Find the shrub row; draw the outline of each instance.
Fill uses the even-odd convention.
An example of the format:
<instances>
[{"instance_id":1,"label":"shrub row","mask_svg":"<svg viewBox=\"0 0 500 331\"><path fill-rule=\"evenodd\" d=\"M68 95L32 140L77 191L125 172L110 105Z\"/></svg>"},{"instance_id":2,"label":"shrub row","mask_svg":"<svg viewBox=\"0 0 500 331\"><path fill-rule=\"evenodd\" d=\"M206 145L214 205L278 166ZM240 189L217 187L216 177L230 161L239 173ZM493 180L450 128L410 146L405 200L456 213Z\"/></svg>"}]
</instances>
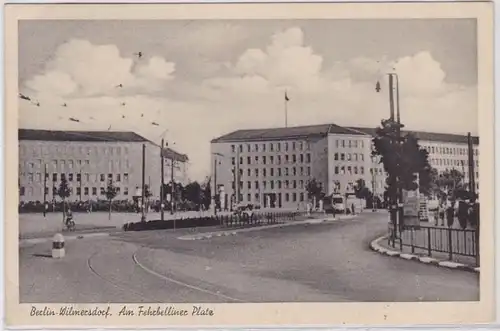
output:
<instances>
[{"instance_id":1,"label":"shrub row","mask_svg":"<svg viewBox=\"0 0 500 331\"><path fill-rule=\"evenodd\" d=\"M237 227L248 226L254 226L268 224L274 224L296 219L296 218L303 213L293 212L285 212L281 213L268 213L254 214L250 217L243 215L235 215L215 216L205 217L183 218L175 220L175 228L189 228L215 226ZM152 221L140 222L132 222L123 225L123 231L140 231L155 230L174 229L174 221L172 220L163 221L159 220L150 220Z\"/></svg>"}]
</instances>

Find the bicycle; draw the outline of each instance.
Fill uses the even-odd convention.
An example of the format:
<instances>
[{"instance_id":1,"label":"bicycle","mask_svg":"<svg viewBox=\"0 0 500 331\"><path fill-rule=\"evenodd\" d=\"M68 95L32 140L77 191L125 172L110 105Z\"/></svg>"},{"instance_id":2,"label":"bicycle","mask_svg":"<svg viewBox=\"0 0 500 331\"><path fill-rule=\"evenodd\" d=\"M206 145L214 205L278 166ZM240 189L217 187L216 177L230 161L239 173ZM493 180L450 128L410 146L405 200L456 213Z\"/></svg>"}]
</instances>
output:
<instances>
[{"instance_id":1,"label":"bicycle","mask_svg":"<svg viewBox=\"0 0 500 331\"><path fill-rule=\"evenodd\" d=\"M65 223L65 229L62 230L71 231L69 232L75 231L76 225L73 219L67 219Z\"/></svg>"}]
</instances>

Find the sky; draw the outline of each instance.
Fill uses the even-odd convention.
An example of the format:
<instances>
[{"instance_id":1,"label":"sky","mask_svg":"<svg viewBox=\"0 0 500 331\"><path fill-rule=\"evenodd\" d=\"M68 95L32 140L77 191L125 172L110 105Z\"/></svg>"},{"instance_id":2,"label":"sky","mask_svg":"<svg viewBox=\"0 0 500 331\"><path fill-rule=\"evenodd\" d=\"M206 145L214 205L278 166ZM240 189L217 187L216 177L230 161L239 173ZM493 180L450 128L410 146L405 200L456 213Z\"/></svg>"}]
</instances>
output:
<instances>
[{"instance_id":1,"label":"sky","mask_svg":"<svg viewBox=\"0 0 500 331\"><path fill-rule=\"evenodd\" d=\"M134 131L157 143L164 137L174 149L189 155L190 180L202 180L210 173L210 140L238 129L280 127L285 125L285 90L290 100L287 104L289 126L329 123L344 125L375 127L389 114L387 72L395 72L399 75L401 119L407 129L464 134L468 132L478 134L477 97L477 64L476 21L466 19L338 20L157 20L138 21L40 20L19 21L19 92L33 100L19 99L19 127L26 128L64 130L118 130ZM375 84L380 79L382 91L375 93Z\"/></svg>"}]
</instances>

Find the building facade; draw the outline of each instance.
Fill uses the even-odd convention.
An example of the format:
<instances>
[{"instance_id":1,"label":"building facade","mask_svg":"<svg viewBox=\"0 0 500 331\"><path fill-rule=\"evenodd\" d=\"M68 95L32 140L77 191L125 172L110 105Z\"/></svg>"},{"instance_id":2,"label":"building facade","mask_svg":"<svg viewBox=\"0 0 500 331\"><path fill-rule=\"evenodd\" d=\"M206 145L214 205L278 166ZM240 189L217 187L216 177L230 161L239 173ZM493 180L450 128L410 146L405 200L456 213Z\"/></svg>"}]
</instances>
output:
<instances>
[{"instance_id":1,"label":"building facade","mask_svg":"<svg viewBox=\"0 0 500 331\"><path fill-rule=\"evenodd\" d=\"M382 197L386 186L385 182L386 176L378 157L372 157L374 129L365 128L343 127L333 124L321 125L236 131L212 140L211 144L212 158L212 176L215 180L223 208L229 208L231 203L258 204L265 208L304 209L309 199L307 191L308 182L313 179L320 183L325 194L341 193L339 194L353 193L356 182L362 179L367 187L378 196ZM429 151L429 163L441 172L447 169L467 170L467 137L463 136L420 132L413 132L420 139L419 143ZM474 137L474 152L477 156L478 138ZM469 173L465 170L466 182ZM480 187L476 180L477 189ZM464 168L459 167L464 163Z\"/></svg>"},{"instance_id":2,"label":"building facade","mask_svg":"<svg viewBox=\"0 0 500 331\"><path fill-rule=\"evenodd\" d=\"M59 200L57 190L62 178L66 178L70 188L70 193L69 201L83 201L105 199L105 191L110 179L118 191L116 200L131 200L142 187L142 150L144 144L146 152L145 162L146 184L149 184L154 198L160 198L161 167L160 146L132 132L63 131L33 130L19 129L19 193L20 201L48 201ZM180 154L170 149L164 149L165 161L165 181L170 182L170 165L174 159L174 182L186 182L187 164L188 159L186 155Z\"/></svg>"}]
</instances>

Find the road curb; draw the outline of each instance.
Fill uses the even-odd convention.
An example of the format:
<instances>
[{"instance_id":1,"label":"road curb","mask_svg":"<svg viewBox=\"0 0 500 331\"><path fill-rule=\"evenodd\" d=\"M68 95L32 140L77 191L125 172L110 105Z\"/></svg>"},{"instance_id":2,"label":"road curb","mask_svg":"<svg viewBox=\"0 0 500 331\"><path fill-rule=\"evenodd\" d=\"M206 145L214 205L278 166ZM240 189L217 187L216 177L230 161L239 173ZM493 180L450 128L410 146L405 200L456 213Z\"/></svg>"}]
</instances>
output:
<instances>
[{"instance_id":1,"label":"road curb","mask_svg":"<svg viewBox=\"0 0 500 331\"><path fill-rule=\"evenodd\" d=\"M311 220L277 224L260 226L235 230L225 231L218 231L195 235L187 235L176 238L182 240L197 240L210 239L214 237L231 236L237 235L238 233L245 232L249 232L258 231L275 228L282 228L290 226L301 225L311 225L334 222L338 222L342 221L351 220L355 218L354 216L348 216L348 217L337 219L326 218L324 219L317 219Z\"/></svg>"},{"instance_id":2,"label":"road curb","mask_svg":"<svg viewBox=\"0 0 500 331\"><path fill-rule=\"evenodd\" d=\"M64 237L65 241L68 241L82 239L97 237L106 237L110 235L110 233L91 233L87 234L81 234L77 235L67 236ZM19 240L19 246L33 245L38 244L49 242L52 242L53 238L51 237L47 237L45 238L41 238L23 239Z\"/></svg>"},{"instance_id":3,"label":"road curb","mask_svg":"<svg viewBox=\"0 0 500 331\"><path fill-rule=\"evenodd\" d=\"M451 269L480 273L480 268L460 263L449 261L442 261L431 257L425 256L420 256L412 254L404 253L388 249L380 245L379 242L383 240L387 240L387 236L383 236L373 240L370 244L370 248L374 251L379 253L385 255L392 257L397 257L402 259L414 261L425 264L431 264L440 267Z\"/></svg>"}]
</instances>

